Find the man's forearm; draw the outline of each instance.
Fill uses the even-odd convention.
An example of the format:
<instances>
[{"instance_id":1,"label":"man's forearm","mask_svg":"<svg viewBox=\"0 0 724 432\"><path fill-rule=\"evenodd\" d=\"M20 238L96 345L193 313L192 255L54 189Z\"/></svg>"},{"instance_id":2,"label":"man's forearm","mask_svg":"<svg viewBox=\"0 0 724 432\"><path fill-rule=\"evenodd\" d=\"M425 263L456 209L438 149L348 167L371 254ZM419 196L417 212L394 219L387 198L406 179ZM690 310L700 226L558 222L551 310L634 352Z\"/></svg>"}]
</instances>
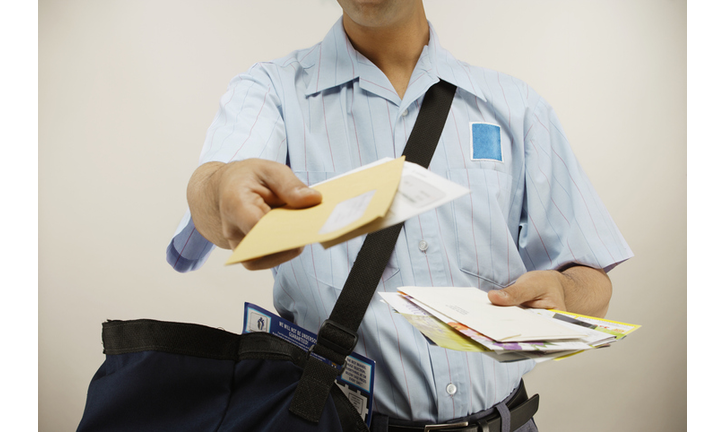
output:
<instances>
[{"instance_id":1,"label":"man's forearm","mask_svg":"<svg viewBox=\"0 0 724 432\"><path fill-rule=\"evenodd\" d=\"M572 312L599 317L604 317L607 312L612 294L612 285L610 280L605 271L584 266L573 266L559 273L564 292L566 309Z\"/></svg>"}]
</instances>

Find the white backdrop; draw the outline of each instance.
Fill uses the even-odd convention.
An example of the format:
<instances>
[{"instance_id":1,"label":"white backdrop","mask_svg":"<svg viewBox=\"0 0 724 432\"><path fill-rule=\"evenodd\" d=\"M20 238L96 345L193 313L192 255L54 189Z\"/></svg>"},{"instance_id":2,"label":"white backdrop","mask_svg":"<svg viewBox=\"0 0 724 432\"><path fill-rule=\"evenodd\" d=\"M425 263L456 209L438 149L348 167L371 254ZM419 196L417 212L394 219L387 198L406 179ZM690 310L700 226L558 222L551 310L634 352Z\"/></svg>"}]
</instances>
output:
<instances>
[{"instance_id":1,"label":"white backdrop","mask_svg":"<svg viewBox=\"0 0 724 432\"><path fill-rule=\"evenodd\" d=\"M206 132L229 80L258 61L273 59L320 41L342 12L333 0L197 1L146 0L40 0L39 5L39 389L39 431L74 431L82 414L88 382L102 361L99 324L107 319L149 318L200 323L240 333L242 303L247 300L271 308L271 274L222 265L229 252L216 250L202 270L189 274L176 274L165 262L165 248L185 208L185 185L195 166ZM527 82L553 105L581 162L636 256L610 273L615 288L608 318L642 324L644 328L610 348L539 366L525 378L528 390L542 396L537 422L542 431L680 431L686 428L686 351L672 348L672 341L686 341L686 2L681 0L561 0L461 1L425 0L426 11L443 44L459 59L510 74Z\"/></svg>"}]
</instances>

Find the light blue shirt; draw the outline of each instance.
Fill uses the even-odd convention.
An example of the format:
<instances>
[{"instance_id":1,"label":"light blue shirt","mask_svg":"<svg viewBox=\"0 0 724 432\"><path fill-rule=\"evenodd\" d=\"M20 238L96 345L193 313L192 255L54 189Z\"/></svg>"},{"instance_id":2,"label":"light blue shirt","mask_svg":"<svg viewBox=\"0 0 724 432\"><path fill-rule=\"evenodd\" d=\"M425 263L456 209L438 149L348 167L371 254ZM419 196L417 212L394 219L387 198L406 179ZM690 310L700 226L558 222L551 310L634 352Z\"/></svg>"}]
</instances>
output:
<instances>
[{"instance_id":1,"label":"light blue shirt","mask_svg":"<svg viewBox=\"0 0 724 432\"><path fill-rule=\"evenodd\" d=\"M377 291L395 291L399 286L477 287L486 291L507 286L527 271L558 268L572 262L609 270L633 255L574 156L557 117L549 105L522 81L497 72L472 66L457 60L441 47L431 25L429 43L421 53L402 101L382 71L352 47L339 20L321 43L271 62L259 63L230 82L205 141L199 163L264 158L287 164L304 183L313 184L385 157L400 157L417 117L425 91L442 78L458 87L446 125L429 169L472 190L471 194L406 221ZM416 330L375 295L360 328L356 351L377 361L374 410L398 418L439 422L484 410L509 395L535 362L500 363L483 354L447 350L432 345ZM364 239L360 237L326 250L317 244L306 247L302 255L275 268L274 303L278 313L315 333L330 313ZM198 234L187 211L167 251L168 262L178 271L194 270L203 264L214 246Z\"/></svg>"}]
</instances>

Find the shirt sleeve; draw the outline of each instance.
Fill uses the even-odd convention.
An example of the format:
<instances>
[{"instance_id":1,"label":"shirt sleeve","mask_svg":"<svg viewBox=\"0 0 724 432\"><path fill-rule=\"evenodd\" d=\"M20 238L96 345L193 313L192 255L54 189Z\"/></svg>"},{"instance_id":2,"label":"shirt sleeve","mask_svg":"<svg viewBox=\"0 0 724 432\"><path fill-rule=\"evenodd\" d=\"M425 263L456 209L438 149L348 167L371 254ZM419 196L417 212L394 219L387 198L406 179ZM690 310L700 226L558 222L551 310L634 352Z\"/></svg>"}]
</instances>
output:
<instances>
[{"instance_id":1,"label":"shirt sleeve","mask_svg":"<svg viewBox=\"0 0 724 432\"><path fill-rule=\"evenodd\" d=\"M255 64L247 73L239 75L232 80L220 101L220 107L206 135L198 165L214 161L226 163L251 158L261 158L286 163L287 156L286 135L280 101L276 93L274 84L270 78L266 66ZM207 240L196 230L188 209L167 248L167 261L176 271L185 272L198 269L206 260L215 246Z\"/></svg>"},{"instance_id":2,"label":"shirt sleeve","mask_svg":"<svg viewBox=\"0 0 724 432\"><path fill-rule=\"evenodd\" d=\"M570 264L580 264L608 271L634 255L630 249L574 155L560 123L553 110L547 102L541 98L534 109L527 111L525 122L525 195L519 233L519 250L528 271L534 270L557 269Z\"/></svg>"}]
</instances>

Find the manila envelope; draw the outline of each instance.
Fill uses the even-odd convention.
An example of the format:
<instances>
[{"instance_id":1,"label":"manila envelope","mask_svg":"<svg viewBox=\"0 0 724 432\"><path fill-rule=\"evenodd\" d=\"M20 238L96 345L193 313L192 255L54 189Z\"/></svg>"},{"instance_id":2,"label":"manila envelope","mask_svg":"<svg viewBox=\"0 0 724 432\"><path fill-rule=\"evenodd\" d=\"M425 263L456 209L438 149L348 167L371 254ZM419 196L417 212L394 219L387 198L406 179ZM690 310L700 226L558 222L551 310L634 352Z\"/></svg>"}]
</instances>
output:
<instances>
[{"instance_id":1,"label":"manila envelope","mask_svg":"<svg viewBox=\"0 0 724 432\"><path fill-rule=\"evenodd\" d=\"M244 238L234 251L226 264L242 262L315 243L321 243L333 240L385 216L389 209L395 196L402 174L404 156L396 159L338 177L311 187L322 193L322 203L313 207L302 209L294 209L283 207L273 209L263 216ZM370 232L362 230L359 234Z\"/></svg>"}]
</instances>

